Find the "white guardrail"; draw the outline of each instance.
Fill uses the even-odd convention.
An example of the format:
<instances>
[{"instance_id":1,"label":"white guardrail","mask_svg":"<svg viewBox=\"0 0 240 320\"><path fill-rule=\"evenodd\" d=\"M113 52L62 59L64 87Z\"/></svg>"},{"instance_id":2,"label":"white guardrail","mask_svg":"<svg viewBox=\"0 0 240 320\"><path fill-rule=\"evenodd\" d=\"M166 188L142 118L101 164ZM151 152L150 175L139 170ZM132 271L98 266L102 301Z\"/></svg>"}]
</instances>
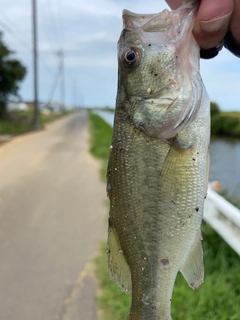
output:
<instances>
[{"instance_id":1,"label":"white guardrail","mask_svg":"<svg viewBox=\"0 0 240 320\"><path fill-rule=\"evenodd\" d=\"M227 242L238 255L240 255L240 210L227 201L211 188L210 184L209 186L207 196L205 203L205 207L203 219Z\"/></svg>"},{"instance_id":2,"label":"white guardrail","mask_svg":"<svg viewBox=\"0 0 240 320\"><path fill-rule=\"evenodd\" d=\"M216 192L212 188L211 184L209 184L207 197L205 201L205 207L203 219L227 242L238 255L240 255L240 210L238 209L222 197ZM113 113L103 111L99 111L95 110L95 112L105 120L108 124L113 125Z\"/></svg>"}]
</instances>

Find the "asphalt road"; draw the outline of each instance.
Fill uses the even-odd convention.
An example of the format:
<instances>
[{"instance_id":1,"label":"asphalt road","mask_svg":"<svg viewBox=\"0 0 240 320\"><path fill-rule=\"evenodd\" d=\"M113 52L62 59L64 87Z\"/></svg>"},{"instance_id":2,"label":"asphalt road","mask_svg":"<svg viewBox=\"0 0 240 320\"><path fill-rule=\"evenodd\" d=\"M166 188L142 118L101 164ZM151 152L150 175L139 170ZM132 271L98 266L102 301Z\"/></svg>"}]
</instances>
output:
<instances>
[{"instance_id":1,"label":"asphalt road","mask_svg":"<svg viewBox=\"0 0 240 320\"><path fill-rule=\"evenodd\" d=\"M87 115L83 112L57 121L49 126L46 130L21 136L6 144L0 146L0 320L97 320L95 298L95 282L89 262L97 252L100 241L106 239L106 225L105 186L99 180L99 163L89 155L88 150L89 134L87 128Z\"/></svg>"}]
</instances>

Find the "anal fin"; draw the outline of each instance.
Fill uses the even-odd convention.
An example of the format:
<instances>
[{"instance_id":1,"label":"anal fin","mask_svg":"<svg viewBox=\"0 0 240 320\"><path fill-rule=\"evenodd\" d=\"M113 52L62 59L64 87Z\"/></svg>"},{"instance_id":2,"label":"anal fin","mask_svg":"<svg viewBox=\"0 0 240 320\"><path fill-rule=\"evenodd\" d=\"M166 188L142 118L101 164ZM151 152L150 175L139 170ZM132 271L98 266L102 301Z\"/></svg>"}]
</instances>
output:
<instances>
[{"instance_id":1,"label":"anal fin","mask_svg":"<svg viewBox=\"0 0 240 320\"><path fill-rule=\"evenodd\" d=\"M108 238L108 267L109 275L122 291L126 293L131 293L132 284L131 277L131 273L130 268L125 258L124 253L121 248L117 233L114 227L110 226L109 225Z\"/></svg>"},{"instance_id":2,"label":"anal fin","mask_svg":"<svg viewBox=\"0 0 240 320\"><path fill-rule=\"evenodd\" d=\"M203 283L204 279L204 273L203 254L201 237L201 233L199 233L196 238L195 241L192 246L184 264L180 271L188 283L191 288L195 290L196 289Z\"/></svg>"}]
</instances>

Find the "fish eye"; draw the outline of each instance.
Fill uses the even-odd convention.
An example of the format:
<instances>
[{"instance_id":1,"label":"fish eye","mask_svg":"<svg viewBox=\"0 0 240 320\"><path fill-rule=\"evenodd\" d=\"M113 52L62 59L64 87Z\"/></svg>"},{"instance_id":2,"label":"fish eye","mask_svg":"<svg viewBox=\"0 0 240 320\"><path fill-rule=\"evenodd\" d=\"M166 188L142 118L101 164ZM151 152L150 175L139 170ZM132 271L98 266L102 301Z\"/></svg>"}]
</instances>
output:
<instances>
[{"instance_id":1,"label":"fish eye","mask_svg":"<svg viewBox=\"0 0 240 320\"><path fill-rule=\"evenodd\" d=\"M124 58L126 63L129 65L133 65L136 61L137 57L137 53L131 49L129 50L125 53L125 54Z\"/></svg>"},{"instance_id":2,"label":"fish eye","mask_svg":"<svg viewBox=\"0 0 240 320\"><path fill-rule=\"evenodd\" d=\"M131 62L132 62L136 59L136 55L134 51L132 50L128 50L130 51L126 52L125 57L126 61Z\"/></svg>"}]
</instances>

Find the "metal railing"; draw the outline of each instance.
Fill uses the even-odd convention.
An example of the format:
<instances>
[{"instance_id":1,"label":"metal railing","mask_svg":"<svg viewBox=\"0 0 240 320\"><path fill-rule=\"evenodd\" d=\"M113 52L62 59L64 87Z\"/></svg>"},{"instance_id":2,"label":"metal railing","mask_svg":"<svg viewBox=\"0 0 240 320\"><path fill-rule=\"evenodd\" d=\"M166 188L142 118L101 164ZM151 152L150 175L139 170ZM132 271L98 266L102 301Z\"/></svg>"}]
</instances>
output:
<instances>
[{"instance_id":1,"label":"metal railing","mask_svg":"<svg viewBox=\"0 0 240 320\"><path fill-rule=\"evenodd\" d=\"M227 242L238 255L240 255L240 210L226 200L213 190L209 184L208 194L205 203L205 207L203 219Z\"/></svg>"}]
</instances>

